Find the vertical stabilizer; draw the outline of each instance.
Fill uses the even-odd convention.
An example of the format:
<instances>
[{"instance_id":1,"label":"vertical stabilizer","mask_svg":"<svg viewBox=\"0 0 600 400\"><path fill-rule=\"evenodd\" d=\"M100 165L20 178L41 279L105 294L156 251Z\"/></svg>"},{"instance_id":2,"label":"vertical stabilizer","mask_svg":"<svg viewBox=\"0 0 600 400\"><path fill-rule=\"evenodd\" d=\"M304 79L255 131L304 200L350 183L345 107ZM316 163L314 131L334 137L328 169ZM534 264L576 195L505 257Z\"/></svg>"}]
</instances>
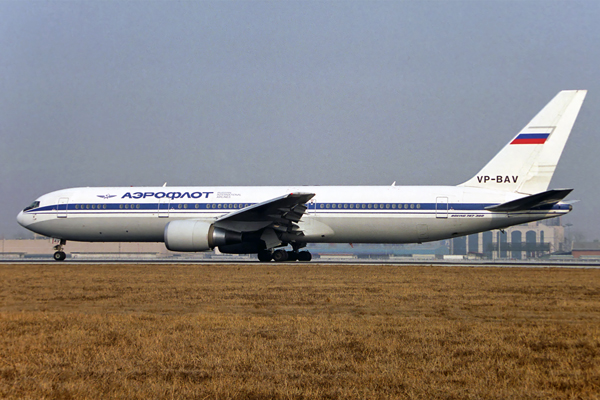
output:
<instances>
[{"instance_id":1,"label":"vertical stabilizer","mask_svg":"<svg viewBox=\"0 0 600 400\"><path fill-rule=\"evenodd\" d=\"M559 92L476 176L459 186L483 188L527 194L533 194L546 191L587 92L586 90L570 90Z\"/></svg>"}]
</instances>

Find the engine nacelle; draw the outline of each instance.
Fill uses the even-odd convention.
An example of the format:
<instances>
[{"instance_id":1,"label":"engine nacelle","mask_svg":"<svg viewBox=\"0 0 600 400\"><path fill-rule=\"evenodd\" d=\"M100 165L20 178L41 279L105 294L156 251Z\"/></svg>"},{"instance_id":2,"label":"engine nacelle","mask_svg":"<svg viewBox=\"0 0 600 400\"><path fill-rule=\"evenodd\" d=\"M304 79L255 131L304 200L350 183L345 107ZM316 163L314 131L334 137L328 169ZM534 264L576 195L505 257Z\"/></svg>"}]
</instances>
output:
<instances>
[{"instance_id":1,"label":"engine nacelle","mask_svg":"<svg viewBox=\"0 0 600 400\"><path fill-rule=\"evenodd\" d=\"M207 222L195 220L177 220L169 222L165 227L164 236L165 245L170 251L187 252L197 252L210 250L217 246L230 245L242 242L242 234L237 232L229 231L221 228L217 228Z\"/></svg>"}]
</instances>

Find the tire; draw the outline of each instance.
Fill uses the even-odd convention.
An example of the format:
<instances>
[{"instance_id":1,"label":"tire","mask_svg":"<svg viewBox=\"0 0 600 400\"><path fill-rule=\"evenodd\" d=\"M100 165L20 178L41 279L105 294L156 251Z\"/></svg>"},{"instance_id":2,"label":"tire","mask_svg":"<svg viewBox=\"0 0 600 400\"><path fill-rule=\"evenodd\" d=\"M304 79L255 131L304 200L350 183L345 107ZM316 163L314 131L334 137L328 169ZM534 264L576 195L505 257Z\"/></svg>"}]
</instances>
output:
<instances>
[{"instance_id":1,"label":"tire","mask_svg":"<svg viewBox=\"0 0 600 400\"><path fill-rule=\"evenodd\" d=\"M302 251L298 253L298 261L307 262L308 262L312 260L312 256L310 252L306 251Z\"/></svg>"},{"instance_id":2,"label":"tire","mask_svg":"<svg viewBox=\"0 0 600 400\"><path fill-rule=\"evenodd\" d=\"M54 260L59 261L63 261L66 259L66 255L65 253L61 251L56 251L53 256Z\"/></svg>"},{"instance_id":3,"label":"tire","mask_svg":"<svg viewBox=\"0 0 600 400\"><path fill-rule=\"evenodd\" d=\"M288 257L288 252L284 250L275 250L277 251L273 252L273 260L277 262L283 262L287 261Z\"/></svg>"},{"instance_id":4,"label":"tire","mask_svg":"<svg viewBox=\"0 0 600 400\"><path fill-rule=\"evenodd\" d=\"M270 262L272 259L272 255L271 251L267 250L263 250L258 253L258 260L261 262Z\"/></svg>"}]
</instances>

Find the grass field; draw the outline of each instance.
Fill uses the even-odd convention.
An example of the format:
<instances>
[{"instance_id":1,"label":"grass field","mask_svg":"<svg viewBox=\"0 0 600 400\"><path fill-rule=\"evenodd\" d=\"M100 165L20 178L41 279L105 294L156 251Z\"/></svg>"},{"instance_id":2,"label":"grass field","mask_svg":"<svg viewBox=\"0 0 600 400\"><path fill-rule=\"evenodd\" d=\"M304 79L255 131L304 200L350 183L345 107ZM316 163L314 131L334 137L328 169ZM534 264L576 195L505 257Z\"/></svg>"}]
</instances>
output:
<instances>
[{"instance_id":1,"label":"grass field","mask_svg":"<svg viewBox=\"0 0 600 400\"><path fill-rule=\"evenodd\" d=\"M407 266L297 265L87 265L83 264L29 265L0 265L0 398L19 399L391 399L600 399L600 270L525 268L483 268Z\"/></svg>"}]
</instances>

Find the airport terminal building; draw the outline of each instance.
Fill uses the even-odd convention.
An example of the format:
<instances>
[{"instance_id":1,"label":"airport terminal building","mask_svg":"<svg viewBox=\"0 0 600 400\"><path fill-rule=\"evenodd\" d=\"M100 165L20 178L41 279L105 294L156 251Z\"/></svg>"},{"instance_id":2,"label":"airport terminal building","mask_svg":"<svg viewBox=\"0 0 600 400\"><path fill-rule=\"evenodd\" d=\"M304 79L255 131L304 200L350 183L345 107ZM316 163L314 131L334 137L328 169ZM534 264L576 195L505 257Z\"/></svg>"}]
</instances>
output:
<instances>
[{"instance_id":1,"label":"airport terminal building","mask_svg":"<svg viewBox=\"0 0 600 400\"><path fill-rule=\"evenodd\" d=\"M537 258L551 254L571 251L570 244L566 242L565 227L560 224L560 217L511 227L502 231L498 230L484 232L452 239L450 253L456 255L470 255L488 259L510 259L521 260Z\"/></svg>"}]
</instances>

